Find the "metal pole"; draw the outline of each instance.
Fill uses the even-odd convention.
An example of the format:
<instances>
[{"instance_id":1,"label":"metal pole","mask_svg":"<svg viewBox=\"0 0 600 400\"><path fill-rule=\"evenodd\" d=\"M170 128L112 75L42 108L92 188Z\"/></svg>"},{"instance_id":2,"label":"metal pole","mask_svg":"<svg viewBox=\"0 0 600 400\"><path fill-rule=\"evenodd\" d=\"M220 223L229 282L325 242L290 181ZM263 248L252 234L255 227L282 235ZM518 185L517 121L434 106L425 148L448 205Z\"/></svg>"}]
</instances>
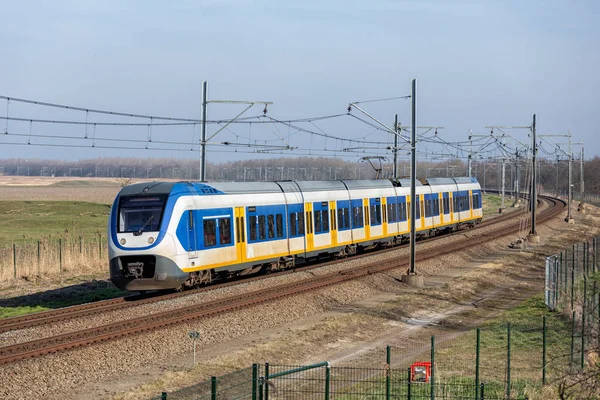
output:
<instances>
[{"instance_id":1,"label":"metal pole","mask_svg":"<svg viewBox=\"0 0 600 400\"><path fill-rule=\"evenodd\" d=\"M574 351L575 331L575 321L576 315L575 311L572 311L572 324L571 341L570 358L571 368L574 362Z\"/></svg>"},{"instance_id":2,"label":"metal pole","mask_svg":"<svg viewBox=\"0 0 600 400\"><path fill-rule=\"evenodd\" d=\"M532 174L531 197L531 228L530 235L537 235L536 230L536 215L535 217L537 202L537 186L536 188L537 178L536 158L537 154L536 135L536 114L533 114L532 135Z\"/></svg>"},{"instance_id":3,"label":"metal pole","mask_svg":"<svg viewBox=\"0 0 600 400\"><path fill-rule=\"evenodd\" d=\"M258 395L258 363L257 365L256 363L252 365L252 400L257 400L258 398L257 393Z\"/></svg>"},{"instance_id":4,"label":"metal pole","mask_svg":"<svg viewBox=\"0 0 600 400\"><path fill-rule=\"evenodd\" d=\"M546 316L543 316L543 339L542 343L543 347L542 360L542 385L546 385L546 364L547 342L547 323Z\"/></svg>"},{"instance_id":5,"label":"metal pole","mask_svg":"<svg viewBox=\"0 0 600 400\"><path fill-rule=\"evenodd\" d=\"M16 246L13 242L13 259L14 275L15 280L17 276L17 261L16 250Z\"/></svg>"},{"instance_id":6,"label":"metal pole","mask_svg":"<svg viewBox=\"0 0 600 400\"><path fill-rule=\"evenodd\" d=\"M479 400L479 396L480 376L480 328L477 328L476 333L476 354L475 377L475 388L476 394L474 399Z\"/></svg>"},{"instance_id":7,"label":"metal pole","mask_svg":"<svg viewBox=\"0 0 600 400\"><path fill-rule=\"evenodd\" d=\"M269 386L268 382L269 378L269 363L265 363L265 381L266 383L264 387L264 399L267 400L268 400L269 396Z\"/></svg>"},{"instance_id":8,"label":"metal pole","mask_svg":"<svg viewBox=\"0 0 600 400\"><path fill-rule=\"evenodd\" d=\"M430 396L431 400L435 400L435 337L431 335L431 377L430 375L431 391Z\"/></svg>"},{"instance_id":9,"label":"metal pole","mask_svg":"<svg viewBox=\"0 0 600 400\"><path fill-rule=\"evenodd\" d=\"M581 334L581 354L580 363L582 370L585 365L585 329L586 319L585 315L586 309L587 285L587 280L584 275L584 285L583 294L582 309L581 313L582 317L581 328L582 329Z\"/></svg>"},{"instance_id":10,"label":"metal pole","mask_svg":"<svg viewBox=\"0 0 600 400\"><path fill-rule=\"evenodd\" d=\"M213 376L212 378L211 376L211 400L217 400L217 378Z\"/></svg>"},{"instance_id":11,"label":"metal pole","mask_svg":"<svg viewBox=\"0 0 600 400\"><path fill-rule=\"evenodd\" d=\"M395 134L394 138L393 159L393 178L394 180L398 179L397 168L397 163L398 141L398 133L399 135L398 126L398 116L399 115L395 114L394 123L394 128Z\"/></svg>"},{"instance_id":12,"label":"metal pole","mask_svg":"<svg viewBox=\"0 0 600 400\"><path fill-rule=\"evenodd\" d=\"M472 130L469 130L469 136L470 146L468 158L468 176L471 177L472 175Z\"/></svg>"},{"instance_id":13,"label":"metal pole","mask_svg":"<svg viewBox=\"0 0 600 400\"><path fill-rule=\"evenodd\" d=\"M507 324L507 367L506 388L507 392L506 393L508 398L510 399L511 387L511 324L509 321Z\"/></svg>"},{"instance_id":14,"label":"metal pole","mask_svg":"<svg viewBox=\"0 0 600 400\"><path fill-rule=\"evenodd\" d=\"M205 181L206 159L206 116L207 94L207 82L203 80L202 87L202 103L201 139L200 145L201 149L200 172L199 180L203 182Z\"/></svg>"},{"instance_id":15,"label":"metal pole","mask_svg":"<svg viewBox=\"0 0 600 400\"><path fill-rule=\"evenodd\" d=\"M391 347L387 345L386 350L386 400L390 400L390 389L391 361Z\"/></svg>"},{"instance_id":16,"label":"metal pole","mask_svg":"<svg viewBox=\"0 0 600 400\"><path fill-rule=\"evenodd\" d=\"M416 236L416 224L415 220L416 214L416 79L412 79L412 90L411 94L412 102L412 108L411 119L412 123L411 132L411 177L410 200L410 270L409 274L413 275L416 273L415 268L415 262L416 250L415 246Z\"/></svg>"},{"instance_id":17,"label":"metal pole","mask_svg":"<svg viewBox=\"0 0 600 400\"><path fill-rule=\"evenodd\" d=\"M502 174L501 172L502 185L501 194L502 192L501 205L501 209L504 209L505 207L505 160L503 157L502 162Z\"/></svg>"},{"instance_id":18,"label":"metal pole","mask_svg":"<svg viewBox=\"0 0 600 400\"><path fill-rule=\"evenodd\" d=\"M568 187L568 202L567 217L567 221L565 222L570 222L572 218L571 215L572 188L572 167L573 155L571 145L571 133L569 129L568 138L569 149L568 172L568 180L569 178Z\"/></svg>"},{"instance_id":19,"label":"metal pole","mask_svg":"<svg viewBox=\"0 0 600 400\"><path fill-rule=\"evenodd\" d=\"M329 400L330 396L330 386L331 386L330 382L331 376L331 371L329 363L326 367L326 372L325 391L325 400Z\"/></svg>"},{"instance_id":20,"label":"metal pole","mask_svg":"<svg viewBox=\"0 0 600 400\"><path fill-rule=\"evenodd\" d=\"M584 209L584 150L583 141L581 141L581 150L580 171L580 198L579 211L583 211Z\"/></svg>"}]
</instances>

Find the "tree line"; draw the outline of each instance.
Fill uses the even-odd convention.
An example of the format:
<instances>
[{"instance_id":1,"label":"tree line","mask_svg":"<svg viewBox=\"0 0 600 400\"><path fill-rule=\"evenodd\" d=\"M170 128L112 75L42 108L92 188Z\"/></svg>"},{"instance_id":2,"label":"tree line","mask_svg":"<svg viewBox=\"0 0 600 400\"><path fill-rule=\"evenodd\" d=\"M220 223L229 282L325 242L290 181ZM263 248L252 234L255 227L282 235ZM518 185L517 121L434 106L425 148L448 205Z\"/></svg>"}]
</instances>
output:
<instances>
[{"instance_id":1,"label":"tree line","mask_svg":"<svg viewBox=\"0 0 600 400\"><path fill-rule=\"evenodd\" d=\"M368 179L393 178L393 165L387 160L372 159L368 160L350 161L334 158L314 157L256 159L237 161L207 162L206 176L208 181L249 181L304 180ZM10 159L0 160L0 175L11 176L98 177L98 178L161 179L196 180L199 176L199 161L191 159L163 158L135 158L104 157L77 161L44 160L40 159ZM564 193L568 188L568 162L542 159L538 163L539 183L544 190L551 192ZM421 178L469 176L467 163L459 159L438 161L418 161L417 176ZM477 160L472 163L471 175L488 188L501 188L502 180L502 162L497 160L491 161ZM529 160L522 159L518 162L506 161L504 168L504 181L506 190L511 191L518 183L520 191L526 189L531 179L531 166ZM600 156L584 161L584 172L585 192L590 193L600 193ZM579 191L580 173L580 164L577 159L572 165L572 178L574 190ZM408 161L400 161L397 166L398 177L409 177L410 165Z\"/></svg>"}]
</instances>

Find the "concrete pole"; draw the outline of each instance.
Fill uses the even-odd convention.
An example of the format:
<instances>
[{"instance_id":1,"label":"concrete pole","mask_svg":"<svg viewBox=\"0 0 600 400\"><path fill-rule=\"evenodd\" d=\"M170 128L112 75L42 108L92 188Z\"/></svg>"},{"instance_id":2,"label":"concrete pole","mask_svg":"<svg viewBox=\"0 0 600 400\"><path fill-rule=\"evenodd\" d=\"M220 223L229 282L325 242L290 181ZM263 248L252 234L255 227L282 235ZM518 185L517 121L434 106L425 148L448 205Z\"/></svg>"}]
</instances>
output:
<instances>
[{"instance_id":1,"label":"concrete pole","mask_svg":"<svg viewBox=\"0 0 600 400\"><path fill-rule=\"evenodd\" d=\"M200 170L200 174L199 178L201 182L205 182L206 158L206 116L207 94L207 82L203 80L202 87L202 101L201 140L200 144L201 150Z\"/></svg>"}]
</instances>

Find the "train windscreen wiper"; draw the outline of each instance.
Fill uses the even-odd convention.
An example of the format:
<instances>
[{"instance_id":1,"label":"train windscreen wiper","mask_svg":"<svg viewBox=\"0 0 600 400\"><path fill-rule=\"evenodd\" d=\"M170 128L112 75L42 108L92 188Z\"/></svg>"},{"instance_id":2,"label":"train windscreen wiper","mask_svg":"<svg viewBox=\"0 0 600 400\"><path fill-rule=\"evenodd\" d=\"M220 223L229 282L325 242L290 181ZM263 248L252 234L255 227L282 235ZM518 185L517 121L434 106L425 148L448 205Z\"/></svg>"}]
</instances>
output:
<instances>
[{"instance_id":1,"label":"train windscreen wiper","mask_svg":"<svg viewBox=\"0 0 600 400\"><path fill-rule=\"evenodd\" d=\"M152 214L148 219L134 234L134 236L140 236L143 232L144 228L152 221L154 220L154 216Z\"/></svg>"}]
</instances>

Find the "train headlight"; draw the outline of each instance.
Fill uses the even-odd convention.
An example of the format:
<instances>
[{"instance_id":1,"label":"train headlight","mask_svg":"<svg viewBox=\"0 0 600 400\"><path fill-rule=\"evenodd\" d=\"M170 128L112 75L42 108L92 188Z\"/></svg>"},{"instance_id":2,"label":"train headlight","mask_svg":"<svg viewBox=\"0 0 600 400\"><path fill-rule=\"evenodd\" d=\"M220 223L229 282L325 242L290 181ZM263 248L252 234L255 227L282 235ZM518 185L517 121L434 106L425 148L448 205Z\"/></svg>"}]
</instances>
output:
<instances>
[{"instance_id":1,"label":"train headlight","mask_svg":"<svg viewBox=\"0 0 600 400\"><path fill-rule=\"evenodd\" d=\"M148 243L151 244L154 242L154 238L153 237L149 237L148 239Z\"/></svg>"},{"instance_id":2,"label":"train headlight","mask_svg":"<svg viewBox=\"0 0 600 400\"><path fill-rule=\"evenodd\" d=\"M120 244L123 245L127 244L126 243L126 239L125 238L121 238L120 240Z\"/></svg>"}]
</instances>

